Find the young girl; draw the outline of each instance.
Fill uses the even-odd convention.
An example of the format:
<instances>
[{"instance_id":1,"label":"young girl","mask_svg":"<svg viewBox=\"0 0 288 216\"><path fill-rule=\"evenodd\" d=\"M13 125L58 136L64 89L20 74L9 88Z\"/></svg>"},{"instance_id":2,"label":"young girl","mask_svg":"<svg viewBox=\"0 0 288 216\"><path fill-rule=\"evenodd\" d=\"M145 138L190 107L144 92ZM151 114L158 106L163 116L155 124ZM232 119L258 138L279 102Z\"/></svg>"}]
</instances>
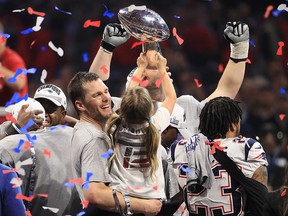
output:
<instances>
[{"instance_id":1,"label":"young girl","mask_svg":"<svg viewBox=\"0 0 288 216\"><path fill-rule=\"evenodd\" d=\"M172 83L166 71L167 60L158 53L154 52L148 56L142 52L137 60L138 68L132 78L129 86L123 96L118 114L113 115L108 124L108 132L114 146L114 155L111 160L110 174L112 179L110 187L122 193L125 199L125 194L143 198L154 198L165 199L164 184L164 178L163 173L160 147L161 143L160 137L161 133L170 124L170 116L173 110L176 100L176 94ZM162 104L155 113L152 100L147 90L139 85L146 86L149 81L149 86L154 85L159 86L161 84L166 96ZM152 66L151 61L157 66L153 72L153 78L148 80L145 69L148 64Z\"/></svg>"}]
</instances>

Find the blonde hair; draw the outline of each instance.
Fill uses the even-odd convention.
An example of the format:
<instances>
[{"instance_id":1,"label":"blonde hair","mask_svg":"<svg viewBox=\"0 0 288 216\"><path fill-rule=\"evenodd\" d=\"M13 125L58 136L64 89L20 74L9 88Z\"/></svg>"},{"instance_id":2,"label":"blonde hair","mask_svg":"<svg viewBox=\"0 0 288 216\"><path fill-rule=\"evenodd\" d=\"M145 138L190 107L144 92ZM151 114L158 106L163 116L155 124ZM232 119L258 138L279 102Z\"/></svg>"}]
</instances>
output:
<instances>
[{"instance_id":1,"label":"blonde hair","mask_svg":"<svg viewBox=\"0 0 288 216\"><path fill-rule=\"evenodd\" d=\"M129 127L129 124L143 124L143 130L146 135L144 140L146 151L146 156L148 161L150 165L150 177L152 177L154 173L159 166L157 156L157 152L159 144L160 137L160 133L150 119L153 113L153 107L152 100L148 92L145 88L139 86L126 90L123 96L119 111L119 115L114 113L108 121L107 131L110 136L114 150L114 155L117 150L115 146L115 137L116 131L121 122L125 122Z\"/></svg>"}]
</instances>

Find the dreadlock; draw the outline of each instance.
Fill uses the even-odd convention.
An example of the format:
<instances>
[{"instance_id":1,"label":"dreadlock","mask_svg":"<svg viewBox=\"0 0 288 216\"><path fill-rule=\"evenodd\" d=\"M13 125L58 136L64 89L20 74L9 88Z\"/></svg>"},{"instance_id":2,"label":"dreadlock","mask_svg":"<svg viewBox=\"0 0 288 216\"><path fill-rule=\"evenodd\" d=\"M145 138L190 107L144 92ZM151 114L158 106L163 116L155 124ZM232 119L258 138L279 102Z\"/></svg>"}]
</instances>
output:
<instances>
[{"instance_id":1,"label":"dreadlock","mask_svg":"<svg viewBox=\"0 0 288 216\"><path fill-rule=\"evenodd\" d=\"M238 102L227 97L216 97L205 104L205 105L201 112L200 117L199 131L210 139L225 138L226 134L229 130L233 131L233 124L238 124L240 118L241 120L242 111L240 107Z\"/></svg>"}]
</instances>

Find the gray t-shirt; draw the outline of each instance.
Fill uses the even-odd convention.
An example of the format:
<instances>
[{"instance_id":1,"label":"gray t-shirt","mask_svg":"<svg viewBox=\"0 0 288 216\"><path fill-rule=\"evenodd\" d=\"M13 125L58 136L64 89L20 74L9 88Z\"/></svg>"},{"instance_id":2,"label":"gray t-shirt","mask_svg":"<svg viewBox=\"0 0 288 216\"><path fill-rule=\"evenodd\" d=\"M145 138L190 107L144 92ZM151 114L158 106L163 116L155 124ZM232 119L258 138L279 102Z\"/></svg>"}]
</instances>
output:
<instances>
[{"instance_id":1,"label":"gray t-shirt","mask_svg":"<svg viewBox=\"0 0 288 216\"><path fill-rule=\"evenodd\" d=\"M109 183L111 180L108 171L108 161L107 157L103 156L109 149L109 138L104 131L100 130L90 123L86 122L79 122L74 126L73 139L72 137L71 147L73 170L73 178L83 178L84 184L87 179L89 183L90 182L98 182ZM84 198L83 191L82 187L85 185L76 185L79 194L82 201ZM87 177L88 174L89 180Z\"/></svg>"},{"instance_id":2,"label":"gray t-shirt","mask_svg":"<svg viewBox=\"0 0 288 216\"><path fill-rule=\"evenodd\" d=\"M36 160L35 168L36 182L33 194L48 194L48 198L40 197L36 196L33 200L32 211L32 215L46 215L48 210L43 208L43 206L59 209L56 215L62 215L70 200L72 189L64 185L72 175L70 147L71 137L72 139L73 128L66 126L60 127L46 128L40 131L29 132L30 138L30 143L34 145ZM5 138L0 141L0 158L3 163L15 169L17 163L29 160L31 161L31 153L28 142L29 138L24 134L19 134L17 135L11 135ZM23 180L22 191L24 195L27 188L27 182L30 174L31 162L30 165L24 165L20 167L25 170L25 175L21 169L16 170L20 175L21 179Z\"/></svg>"}]
</instances>

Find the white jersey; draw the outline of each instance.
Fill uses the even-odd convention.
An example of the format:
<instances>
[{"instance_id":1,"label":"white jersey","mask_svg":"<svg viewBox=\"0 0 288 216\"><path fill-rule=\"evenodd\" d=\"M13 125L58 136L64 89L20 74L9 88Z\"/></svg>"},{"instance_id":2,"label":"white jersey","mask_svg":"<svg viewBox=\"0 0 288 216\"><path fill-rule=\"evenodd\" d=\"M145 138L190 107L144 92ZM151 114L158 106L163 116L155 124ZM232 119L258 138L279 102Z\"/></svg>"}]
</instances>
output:
<instances>
[{"instance_id":1,"label":"white jersey","mask_svg":"<svg viewBox=\"0 0 288 216\"><path fill-rule=\"evenodd\" d=\"M190 215L210 216L223 215L244 215L245 199L245 193L242 187L234 180L231 177L218 161L212 157L211 166L214 176L214 181L211 189L199 188L193 193L187 193L187 199L189 204L188 208L190 212ZM250 138L231 138L227 139L213 140L221 142L220 146L223 147L228 156L233 160L245 176L251 178L256 170L261 166L267 166L268 164L265 153L260 143Z\"/></svg>"},{"instance_id":2,"label":"white jersey","mask_svg":"<svg viewBox=\"0 0 288 216\"><path fill-rule=\"evenodd\" d=\"M144 198L165 198L165 189L164 176L162 167L161 150L161 139L159 144L157 153L158 163L158 167L152 179L150 176L150 166L146 157L146 148L143 140L146 135L143 129L143 125L131 125L129 128L121 124L118 128L115 136L116 140L115 139L117 150L116 156L113 160L111 167L111 182L110 187L119 191L124 192L132 196ZM170 124L170 113L166 108L160 107L152 118L152 121L159 130L159 134Z\"/></svg>"}]
</instances>

